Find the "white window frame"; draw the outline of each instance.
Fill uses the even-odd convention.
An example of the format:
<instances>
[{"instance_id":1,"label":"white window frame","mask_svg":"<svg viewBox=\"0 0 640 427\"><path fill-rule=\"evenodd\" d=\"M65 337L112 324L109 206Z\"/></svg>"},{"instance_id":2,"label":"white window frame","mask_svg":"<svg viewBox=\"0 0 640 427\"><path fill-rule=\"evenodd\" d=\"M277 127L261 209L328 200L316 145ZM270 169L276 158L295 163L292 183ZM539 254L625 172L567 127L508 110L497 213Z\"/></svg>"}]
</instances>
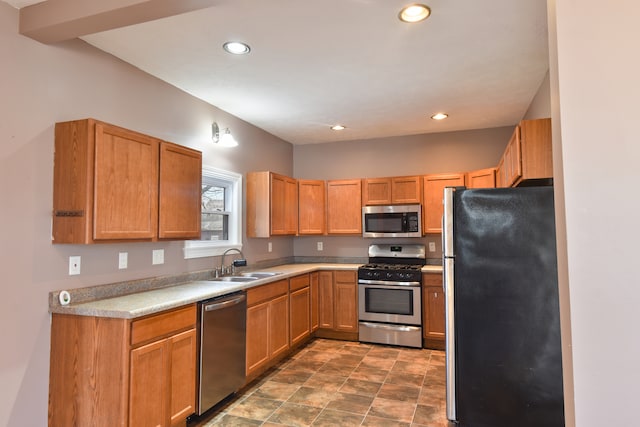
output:
<instances>
[{"instance_id":1,"label":"white window frame","mask_svg":"<svg viewBox=\"0 0 640 427\"><path fill-rule=\"evenodd\" d=\"M203 165L202 170L203 177L212 178L228 182L231 190L230 199L228 202L230 206L231 215L229 215L229 228L228 232L229 240L221 241L197 240L185 241L184 250L184 258L186 259L206 257L222 255L226 250L233 248L241 250L242 246L242 175L237 173L215 168L207 165Z\"/></svg>"}]
</instances>

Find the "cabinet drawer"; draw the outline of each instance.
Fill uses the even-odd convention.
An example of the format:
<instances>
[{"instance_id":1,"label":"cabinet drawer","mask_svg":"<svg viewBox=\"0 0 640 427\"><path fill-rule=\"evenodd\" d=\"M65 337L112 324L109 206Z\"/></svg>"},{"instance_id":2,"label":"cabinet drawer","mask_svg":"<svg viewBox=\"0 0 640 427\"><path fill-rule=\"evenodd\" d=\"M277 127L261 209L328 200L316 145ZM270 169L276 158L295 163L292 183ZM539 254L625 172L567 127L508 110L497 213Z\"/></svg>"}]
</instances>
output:
<instances>
[{"instance_id":1,"label":"cabinet drawer","mask_svg":"<svg viewBox=\"0 0 640 427\"><path fill-rule=\"evenodd\" d=\"M183 330L195 327L197 320L197 314L196 305L194 304L179 309L166 312L142 319L133 321L131 328L131 345L135 346L142 343Z\"/></svg>"},{"instance_id":2,"label":"cabinet drawer","mask_svg":"<svg viewBox=\"0 0 640 427\"><path fill-rule=\"evenodd\" d=\"M309 274L304 274L299 276L293 277L289 279L289 285L290 291L293 291L309 286L310 283L309 278Z\"/></svg>"},{"instance_id":3,"label":"cabinet drawer","mask_svg":"<svg viewBox=\"0 0 640 427\"><path fill-rule=\"evenodd\" d=\"M437 273L431 274L432 273L428 274L423 274L423 285L427 286L434 285L438 286L442 286L443 283L442 274Z\"/></svg>"},{"instance_id":4,"label":"cabinet drawer","mask_svg":"<svg viewBox=\"0 0 640 427\"><path fill-rule=\"evenodd\" d=\"M356 282L356 272L354 271L336 271L334 272L335 282L339 282L354 283Z\"/></svg>"},{"instance_id":5,"label":"cabinet drawer","mask_svg":"<svg viewBox=\"0 0 640 427\"><path fill-rule=\"evenodd\" d=\"M289 284L287 279L283 279L276 282L272 283L262 286L250 289L247 292L247 305L251 306L264 301L272 299L276 297L287 293L289 289Z\"/></svg>"}]
</instances>

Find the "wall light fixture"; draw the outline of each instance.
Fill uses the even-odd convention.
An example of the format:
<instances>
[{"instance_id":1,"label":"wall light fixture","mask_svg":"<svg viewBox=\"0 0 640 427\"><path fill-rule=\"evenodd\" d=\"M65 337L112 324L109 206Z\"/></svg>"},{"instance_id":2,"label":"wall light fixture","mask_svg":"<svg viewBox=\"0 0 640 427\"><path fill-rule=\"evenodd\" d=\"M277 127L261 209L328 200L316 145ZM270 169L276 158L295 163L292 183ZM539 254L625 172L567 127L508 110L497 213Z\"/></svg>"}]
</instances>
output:
<instances>
[{"instance_id":1,"label":"wall light fixture","mask_svg":"<svg viewBox=\"0 0 640 427\"><path fill-rule=\"evenodd\" d=\"M238 146L238 143L230 132L229 128L225 128L221 136L218 124L215 122L213 122L212 127L212 141L222 147L234 147Z\"/></svg>"}]
</instances>

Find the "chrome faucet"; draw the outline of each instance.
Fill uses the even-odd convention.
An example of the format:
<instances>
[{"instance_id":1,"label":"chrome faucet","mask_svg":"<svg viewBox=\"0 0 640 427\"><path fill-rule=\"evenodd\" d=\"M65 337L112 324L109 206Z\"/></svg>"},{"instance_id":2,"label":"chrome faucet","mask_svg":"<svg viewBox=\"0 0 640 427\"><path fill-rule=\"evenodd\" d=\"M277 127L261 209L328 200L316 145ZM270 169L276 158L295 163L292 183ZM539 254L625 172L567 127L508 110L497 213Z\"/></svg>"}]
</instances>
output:
<instances>
[{"instance_id":1,"label":"chrome faucet","mask_svg":"<svg viewBox=\"0 0 640 427\"><path fill-rule=\"evenodd\" d=\"M223 252L223 253L221 257L220 268L220 275L224 275L230 273L235 274L235 267L236 267L235 263L233 263L229 266L225 266L224 263L225 256L230 252L234 251L237 253L244 259L244 255L243 255L242 251L236 248L230 248ZM246 265L246 260L244 264ZM217 268L216 270L216 275L217 273Z\"/></svg>"}]
</instances>

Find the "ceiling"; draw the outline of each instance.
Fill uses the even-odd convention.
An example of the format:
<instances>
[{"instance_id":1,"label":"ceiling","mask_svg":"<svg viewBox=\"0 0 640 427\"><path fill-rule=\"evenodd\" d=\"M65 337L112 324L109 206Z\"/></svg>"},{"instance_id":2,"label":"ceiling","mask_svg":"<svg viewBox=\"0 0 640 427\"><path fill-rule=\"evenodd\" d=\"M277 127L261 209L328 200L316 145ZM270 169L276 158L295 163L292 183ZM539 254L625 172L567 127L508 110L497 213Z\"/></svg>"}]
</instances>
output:
<instances>
[{"instance_id":1,"label":"ceiling","mask_svg":"<svg viewBox=\"0 0 640 427\"><path fill-rule=\"evenodd\" d=\"M135 25L84 36L85 41L227 112L294 144L308 144L514 125L523 117L548 68L546 2L541 0L425 0L433 14L423 23L405 24L397 18L399 10L412 0L324 0L315 2L298 0L216 0L211 7ZM252 48L248 55L234 56L223 51L222 44L230 40L247 42ZM5 0L17 8L38 2L30 0ZM449 119L437 122L429 117L439 111L449 113ZM338 132L329 129L338 122L348 128Z\"/></svg>"}]
</instances>

